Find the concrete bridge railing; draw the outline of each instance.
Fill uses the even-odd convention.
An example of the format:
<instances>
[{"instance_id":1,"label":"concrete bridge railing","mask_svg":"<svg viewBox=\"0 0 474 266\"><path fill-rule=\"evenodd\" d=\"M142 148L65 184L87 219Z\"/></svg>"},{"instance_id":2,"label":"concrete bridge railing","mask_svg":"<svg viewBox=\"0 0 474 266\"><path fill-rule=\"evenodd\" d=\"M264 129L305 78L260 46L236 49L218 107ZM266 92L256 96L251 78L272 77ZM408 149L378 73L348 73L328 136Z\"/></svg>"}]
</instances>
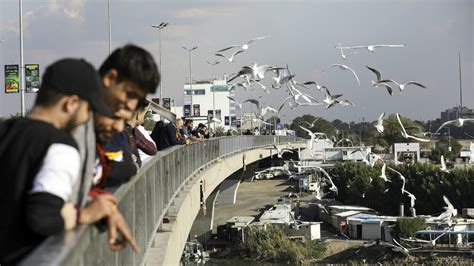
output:
<instances>
[{"instance_id":1,"label":"concrete bridge railing","mask_svg":"<svg viewBox=\"0 0 474 266\"><path fill-rule=\"evenodd\" d=\"M98 226L80 226L73 231L53 236L46 240L21 263L25 265L144 265L147 251L152 246L155 235L174 199L183 188L188 180L192 178L195 170L218 158L251 149L297 141L296 137L274 136L236 136L217 138L195 143L189 146L177 146L160 152L144 165L139 172L131 181L115 190L114 194L119 200L119 208L127 222L142 252L136 254L128 247L121 252L114 252L109 249L107 242L107 233L100 233Z\"/></svg>"}]
</instances>

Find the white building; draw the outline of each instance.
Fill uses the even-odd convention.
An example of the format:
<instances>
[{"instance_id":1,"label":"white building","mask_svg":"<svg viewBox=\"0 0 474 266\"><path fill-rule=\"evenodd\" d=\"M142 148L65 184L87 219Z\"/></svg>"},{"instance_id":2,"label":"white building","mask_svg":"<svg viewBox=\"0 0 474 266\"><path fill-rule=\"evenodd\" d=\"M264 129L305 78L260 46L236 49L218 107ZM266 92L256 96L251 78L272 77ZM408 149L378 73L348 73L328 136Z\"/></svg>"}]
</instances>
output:
<instances>
[{"instance_id":1,"label":"white building","mask_svg":"<svg viewBox=\"0 0 474 266\"><path fill-rule=\"evenodd\" d=\"M280 203L282 204L277 204L272 207L268 210L264 211L260 218L259 217L260 222L264 222L284 224L289 224L289 223L294 221L295 219L295 213L292 209L292 205L288 203Z\"/></svg>"},{"instance_id":2,"label":"white building","mask_svg":"<svg viewBox=\"0 0 474 266\"><path fill-rule=\"evenodd\" d=\"M410 163L412 164L418 162L420 159L420 144L418 143L395 143L394 146L394 159L396 164L403 163Z\"/></svg>"},{"instance_id":3,"label":"white building","mask_svg":"<svg viewBox=\"0 0 474 266\"><path fill-rule=\"evenodd\" d=\"M312 240L316 240L321 238L321 233L320 226L321 222L307 222L299 221L288 225L284 230L288 236L298 237L298 236L310 238L308 239Z\"/></svg>"},{"instance_id":4,"label":"white building","mask_svg":"<svg viewBox=\"0 0 474 266\"><path fill-rule=\"evenodd\" d=\"M192 85L192 107L190 106L191 102L191 95L190 84L188 83L184 85L184 96L183 117L193 117L195 121L211 119L214 115L214 109L215 111L215 117L221 121L215 126L221 126L228 130L232 119L233 123L236 121L236 116L235 103L227 98L228 96L233 97L234 95L234 90L229 90L229 86L225 80L197 80Z\"/></svg>"},{"instance_id":5,"label":"white building","mask_svg":"<svg viewBox=\"0 0 474 266\"><path fill-rule=\"evenodd\" d=\"M382 216L367 214L359 214L351 217L347 218L347 224L348 236L353 239L374 240L381 240L387 242L391 242L392 238L390 232L391 228L396 222L398 217L388 216Z\"/></svg>"}]
</instances>

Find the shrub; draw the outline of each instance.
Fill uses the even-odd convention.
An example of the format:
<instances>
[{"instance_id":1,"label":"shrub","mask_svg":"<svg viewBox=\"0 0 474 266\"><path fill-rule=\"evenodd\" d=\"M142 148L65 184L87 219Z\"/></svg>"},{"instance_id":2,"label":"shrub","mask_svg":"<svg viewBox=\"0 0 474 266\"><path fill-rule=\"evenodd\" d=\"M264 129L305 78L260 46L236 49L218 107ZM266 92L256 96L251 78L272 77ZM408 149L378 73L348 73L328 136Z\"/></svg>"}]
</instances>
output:
<instances>
[{"instance_id":1,"label":"shrub","mask_svg":"<svg viewBox=\"0 0 474 266\"><path fill-rule=\"evenodd\" d=\"M396 224L394 228L394 236L398 238L402 237L403 238L415 237L417 231L422 230L426 228L425 219L421 217L400 217L402 218L398 218Z\"/></svg>"}]
</instances>

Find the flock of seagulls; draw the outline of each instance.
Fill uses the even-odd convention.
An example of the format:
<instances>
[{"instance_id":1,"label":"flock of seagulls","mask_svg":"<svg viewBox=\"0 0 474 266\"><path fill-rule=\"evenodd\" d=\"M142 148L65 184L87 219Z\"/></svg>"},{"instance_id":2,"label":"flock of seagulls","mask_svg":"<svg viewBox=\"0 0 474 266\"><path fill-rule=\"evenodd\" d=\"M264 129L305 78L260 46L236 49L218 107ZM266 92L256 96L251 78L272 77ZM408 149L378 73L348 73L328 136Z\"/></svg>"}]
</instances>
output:
<instances>
[{"instance_id":1,"label":"flock of seagulls","mask_svg":"<svg viewBox=\"0 0 474 266\"><path fill-rule=\"evenodd\" d=\"M270 94L274 91L284 88L288 94L277 108L264 105L263 100L251 98L239 101L233 97L228 97L241 111L244 104L249 103L257 106L255 114L258 121L264 121L266 113L279 114L287 105L292 110L304 106L316 106L323 105L327 110L337 105L355 107L354 103L348 99L342 99L343 93L332 93L328 87L315 80L301 82L296 80L296 75L290 71L288 64L284 67L266 64L260 65L253 63L242 67L228 80L231 90L241 89L246 90L255 90L254 86ZM366 69L375 75L375 80L370 81L372 86L385 89L391 97L393 96L396 88L401 94L408 87L414 87L427 88L422 82L412 80L404 83L391 78L383 77L382 72L375 67L366 65ZM411 207L415 206L416 196L405 189L406 179L400 172L386 165L383 159L373 153L366 153L361 150L357 150L352 153L360 152L364 162L372 167L379 161L383 162L379 178L387 182L393 182L386 176L386 170L396 173L402 182L401 193L409 198ZM408 133L407 128L403 125L401 115L396 112L396 116L400 129L401 136L406 139L411 139L422 142L431 142L431 136L435 135L443 128L449 126L461 127L467 122L474 122L474 119L465 119L461 118L444 123L435 133L427 132L421 132L415 136ZM334 47L339 50L342 59L347 60L349 56L354 56L364 49L371 53L382 48L403 48L406 44L382 44L354 46L342 46L340 42ZM271 37L264 36L255 38L241 45L232 45L216 51L215 55L224 58L231 63L235 62L236 57L241 55L250 48L250 44ZM451 218L457 215L457 211L445 196L442 196L447 205L446 211L439 216L439 220L451 222ZM342 71L351 72L358 86L361 86L361 82L355 70L347 64L334 63L330 65L328 69L336 68ZM300 126L311 138L308 149L312 150L314 141L321 137L309 129L316 127L317 118L312 123L306 122L308 128ZM330 175L323 168L315 167L323 174L330 191L337 193L338 191ZM381 112L374 126L379 134L384 134L384 124L385 112ZM285 153L290 153L291 149L282 149L274 146L278 153L279 159ZM392 247L408 254L408 250L396 242ZM315 90L323 94L321 100L307 93ZM441 156L441 171L449 173L443 156ZM228 57L222 53L236 48ZM263 84L264 80L269 80L272 86ZM318 197L325 195L322 191L318 191ZM430 135L430 139L425 138Z\"/></svg>"}]
</instances>

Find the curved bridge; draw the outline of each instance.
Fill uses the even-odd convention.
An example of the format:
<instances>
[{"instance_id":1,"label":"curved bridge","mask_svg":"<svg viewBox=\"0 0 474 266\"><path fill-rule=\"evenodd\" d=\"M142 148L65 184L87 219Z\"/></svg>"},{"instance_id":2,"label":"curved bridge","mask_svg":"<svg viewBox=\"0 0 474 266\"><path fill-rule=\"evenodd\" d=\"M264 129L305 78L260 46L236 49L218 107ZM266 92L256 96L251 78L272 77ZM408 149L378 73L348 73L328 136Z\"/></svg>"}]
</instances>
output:
<instances>
[{"instance_id":1,"label":"curved bridge","mask_svg":"<svg viewBox=\"0 0 474 266\"><path fill-rule=\"evenodd\" d=\"M201 207L201 190L211 192L224 180L233 173L248 164L273 155L277 151L268 148L275 144L283 147L291 143L294 148L304 147L306 142L299 142L295 137L273 136L237 136L211 139L188 146L177 146L160 152L144 165L131 181L117 189L114 194L119 199L119 208L127 222L141 250L140 254L136 254L128 247L121 252L112 252L107 245L107 233L100 233L96 226L80 226L73 231L50 237L22 262L23 265L169 265L178 265L184 246L193 223Z\"/></svg>"}]
</instances>

